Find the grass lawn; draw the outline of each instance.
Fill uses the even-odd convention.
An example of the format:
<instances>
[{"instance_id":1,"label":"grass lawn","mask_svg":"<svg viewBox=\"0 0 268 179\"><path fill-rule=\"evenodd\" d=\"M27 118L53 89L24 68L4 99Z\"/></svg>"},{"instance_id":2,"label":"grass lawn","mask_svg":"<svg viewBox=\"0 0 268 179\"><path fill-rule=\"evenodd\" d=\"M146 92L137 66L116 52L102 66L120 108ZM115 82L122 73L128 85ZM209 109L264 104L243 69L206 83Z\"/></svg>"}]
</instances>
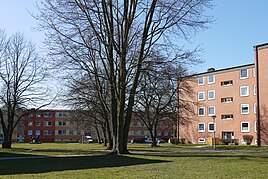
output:
<instances>
[{"instance_id":1,"label":"grass lawn","mask_svg":"<svg viewBox=\"0 0 268 179\"><path fill-rule=\"evenodd\" d=\"M193 146L180 146L165 144L160 147L152 148L148 145L129 144L129 149L134 154L126 155L113 155L108 153L102 145L94 144L59 144L46 143L42 144L14 144L12 149L0 149L0 178L268 178L268 154L254 151L268 152L268 147L257 148L253 146L230 146L218 147L217 152L211 151L212 147L206 148L201 148ZM2 160L11 157L16 159L11 160ZM230 148L233 152L227 152ZM36 156L44 158L32 158Z\"/></svg>"}]
</instances>

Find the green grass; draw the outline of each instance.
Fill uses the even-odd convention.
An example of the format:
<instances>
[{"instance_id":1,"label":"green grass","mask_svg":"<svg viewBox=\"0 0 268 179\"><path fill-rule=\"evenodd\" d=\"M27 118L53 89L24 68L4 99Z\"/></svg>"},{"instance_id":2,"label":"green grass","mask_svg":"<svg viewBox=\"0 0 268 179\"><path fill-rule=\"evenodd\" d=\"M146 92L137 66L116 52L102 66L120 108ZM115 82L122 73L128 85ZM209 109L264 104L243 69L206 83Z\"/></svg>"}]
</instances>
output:
<instances>
[{"instance_id":1,"label":"green grass","mask_svg":"<svg viewBox=\"0 0 268 179\"><path fill-rule=\"evenodd\" d=\"M14 144L12 149L0 149L0 178L268 178L268 171L267 173L268 161L268 148L264 147L258 148L254 146L217 146L217 152L211 150L211 146L202 146L202 147L164 144L159 147L152 148L148 145L129 144L129 149L134 154L126 155L115 155L109 154L102 145L93 144ZM11 160L1 160L1 158L17 157L40 156L40 155L47 158L27 158ZM227 150L240 150L237 152L231 152ZM256 150L261 152L251 153ZM73 156L75 155L83 155L81 156Z\"/></svg>"}]
</instances>

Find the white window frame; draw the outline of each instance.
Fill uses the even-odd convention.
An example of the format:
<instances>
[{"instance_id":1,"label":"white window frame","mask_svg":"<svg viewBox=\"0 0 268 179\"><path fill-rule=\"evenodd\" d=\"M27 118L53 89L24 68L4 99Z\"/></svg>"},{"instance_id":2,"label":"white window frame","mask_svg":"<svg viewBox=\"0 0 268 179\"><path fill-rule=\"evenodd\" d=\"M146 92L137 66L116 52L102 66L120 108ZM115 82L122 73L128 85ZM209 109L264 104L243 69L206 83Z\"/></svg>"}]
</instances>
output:
<instances>
[{"instance_id":1,"label":"white window frame","mask_svg":"<svg viewBox=\"0 0 268 179\"><path fill-rule=\"evenodd\" d=\"M240 80L241 79L247 79L248 77L248 69L244 69L240 70ZM245 70L247 71L247 76L246 77L242 77L241 74L242 76L242 71Z\"/></svg>"},{"instance_id":2,"label":"white window frame","mask_svg":"<svg viewBox=\"0 0 268 179\"><path fill-rule=\"evenodd\" d=\"M256 85L254 83L253 87L254 95L256 95Z\"/></svg>"},{"instance_id":3,"label":"white window frame","mask_svg":"<svg viewBox=\"0 0 268 179\"><path fill-rule=\"evenodd\" d=\"M241 132L250 132L250 122L246 121L246 123L244 120L242 123L241 121ZM243 126L242 125L245 123L249 124L248 125L248 129L247 130L243 130Z\"/></svg>"},{"instance_id":4,"label":"white window frame","mask_svg":"<svg viewBox=\"0 0 268 179\"><path fill-rule=\"evenodd\" d=\"M205 92L203 91L199 92L198 93L198 101L204 101L205 99ZM199 94L203 94L203 99L201 99L199 98Z\"/></svg>"},{"instance_id":5,"label":"white window frame","mask_svg":"<svg viewBox=\"0 0 268 179\"><path fill-rule=\"evenodd\" d=\"M253 113L256 114L257 108L257 103L254 103L253 106Z\"/></svg>"},{"instance_id":6,"label":"white window frame","mask_svg":"<svg viewBox=\"0 0 268 179\"><path fill-rule=\"evenodd\" d=\"M215 90L208 90L208 100L214 100L215 98ZM213 92L213 98L210 98L209 93L210 93Z\"/></svg>"},{"instance_id":7,"label":"white window frame","mask_svg":"<svg viewBox=\"0 0 268 179\"><path fill-rule=\"evenodd\" d=\"M41 131L40 130L36 130L35 133L35 135L39 135L40 136L41 135Z\"/></svg>"},{"instance_id":8,"label":"white window frame","mask_svg":"<svg viewBox=\"0 0 268 179\"><path fill-rule=\"evenodd\" d=\"M208 112L207 110L208 116L214 116L215 114L215 106L208 106ZM213 114L209 114L209 108L214 108L214 113Z\"/></svg>"},{"instance_id":9,"label":"white window frame","mask_svg":"<svg viewBox=\"0 0 268 179\"><path fill-rule=\"evenodd\" d=\"M254 124L254 132L257 132L257 121L255 121Z\"/></svg>"},{"instance_id":10,"label":"white window frame","mask_svg":"<svg viewBox=\"0 0 268 179\"><path fill-rule=\"evenodd\" d=\"M249 87L247 86L241 86L240 89L240 96L249 96ZM245 88L247 89L247 93L246 94L242 94L242 89Z\"/></svg>"},{"instance_id":11,"label":"white window frame","mask_svg":"<svg viewBox=\"0 0 268 179\"><path fill-rule=\"evenodd\" d=\"M198 142L199 144L203 144L206 143L206 139L204 138L198 138Z\"/></svg>"},{"instance_id":12,"label":"white window frame","mask_svg":"<svg viewBox=\"0 0 268 179\"><path fill-rule=\"evenodd\" d=\"M213 131L215 130L216 132L216 123L212 122L208 122L208 132L215 132ZM210 130L210 126L209 128L210 124L214 124L214 128L215 129L213 130Z\"/></svg>"},{"instance_id":13,"label":"white window frame","mask_svg":"<svg viewBox=\"0 0 268 179\"><path fill-rule=\"evenodd\" d=\"M209 75L207 76L208 84L214 84L215 82L215 75ZM211 82L209 81L209 77L212 76L213 77L213 81Z\"/></svg>"},{"instance_id":14,"label":"white window frame","mask_svg":"<svg viewBox=\"0 0 268 179\"><path fill-rule=\"evenodd\" d=\"M233 101L233 97L228 97L224 98L221 98L221 103L232 103ZM226 101L226 98L227 99L232 99L232 101ZM225 99L225 101L222 102L222 99Z\"/></svg>"},{"instance_id":15,"label":"white window frame","mask_svg":"<svg viewBox=\"0 0 268 179\"><path fill-rule=\"evenodd\" d=\"M249 114L250 108L249 110L249 104L241 104L240 107L240 113L242 114ZM242 108L245 106L247 106L248 108L248 112L244 113L242 112Z\"/></svg>"},{"instance_id":16,"label":"white window frame","mask_svg":"<svg viewBox=\"0 0 268 179\"><path fill-rule=\"evenodd\" d=\"M198 109L198 116L206 116L205 115L205 107L200 107ZM204 114L202 115L199 113L199 109L201 109L202 108L204 110Z\"/></svg>"},{"instance_id":17,"label":"white window frame","mask_svg":"<svg viewBox=\"0 0 268 179\"><path fill-rule=\"evenodd\" d=\"M205 78L203 77L198 77L198 85L204 85L205 81ZM199 79L203 79L203 83L201 83L200 84Z\"/></svg>"},{"instance_id":18,"label":"white window frame","mask_svg":"<svg viewBox=\"0 0 268 179\"><path fill-rule=\"evenodd\" d=\"M198 132L205 132L205 123L201 122L199 123L198 124ZM204 127L204 130L200 130L199 124L200 125L201 123Z\"/></svg>"},{"instance_id":19,"label":"white window frame","mask_svg":"<svg viewBox=\"0 0 268 179\"><path fill-rule=\"evenodd\" d=\"M28 130L27 133L29 135L33 135L33 131L32 130Z\"/></svg>"},{"instance_id":20,"label":"white window frame","mask_svg":"<svg viewBox=\"0 0 268 179\"><path fill-rule=\"evenodd\" d=\"M252 68L252 74L255 79L256 76L256 68Z\"/></svg>"}]
</instances>

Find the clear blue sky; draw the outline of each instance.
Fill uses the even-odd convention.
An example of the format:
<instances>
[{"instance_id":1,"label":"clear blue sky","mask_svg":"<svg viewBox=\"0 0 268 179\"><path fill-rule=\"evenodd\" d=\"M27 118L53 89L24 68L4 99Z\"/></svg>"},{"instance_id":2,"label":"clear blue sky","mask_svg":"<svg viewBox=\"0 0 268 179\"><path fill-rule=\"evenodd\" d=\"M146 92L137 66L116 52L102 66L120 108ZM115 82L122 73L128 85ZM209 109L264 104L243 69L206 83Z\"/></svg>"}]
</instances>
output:
<instances>
[{"instance_id":1,"label":"clear blue sky","mask_svg":"<svg viewBox=\"0 0 268 179\"><path fill-rule=\"evenodd\" d=\"M209 24L210 28L197 34L195 38L191 39L191 46L194 46L202 44L203 52L199 54L206 62L193 70L199 72L206 71L208 67L213 67L217 69L252 63L254 62L253 55L253 46L262 43L268 42L268 24L267 20L268 14L268 0L215 0L213 4L217 5L211 10L206 11L209 15L213 15L216 22L213 24ZM2 0L0 7L0 28L5 30L9 35L18 32L24 33L26 37L36 43L37 47L42 47L42 41L44 38L43 33L32 30L36 24L35 20L30 15L27 10L36 14L36 0Z\"/></svg>"}]
</instances>

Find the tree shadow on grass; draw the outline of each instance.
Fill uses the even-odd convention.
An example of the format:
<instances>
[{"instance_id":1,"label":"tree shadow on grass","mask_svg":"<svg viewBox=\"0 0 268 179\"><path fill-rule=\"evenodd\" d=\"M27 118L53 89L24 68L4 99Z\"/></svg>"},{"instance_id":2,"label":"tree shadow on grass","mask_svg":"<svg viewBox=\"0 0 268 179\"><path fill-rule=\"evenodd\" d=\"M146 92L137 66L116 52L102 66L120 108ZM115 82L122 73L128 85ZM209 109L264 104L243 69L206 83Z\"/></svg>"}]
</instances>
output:
<instances>
[{"instance_id":1,"label":"tree shadow on grass","mask_svg":"<svg viewBox=\"0 0 268 179\"><path fill-rule=\"evenodd\" d=\"M28 174L39 173L59 171L70 170L90 169L97 168L112 167L116 167L136 165L147 164L157 163L170 162L168 161L162 160L142 159L129 156L121 155L108 154L106 155L90 156L68 157L61 157L39 158L28 158L12 160L4 160L0 161L0 175L19 174Z\"/></svg>"}]
</instances>

